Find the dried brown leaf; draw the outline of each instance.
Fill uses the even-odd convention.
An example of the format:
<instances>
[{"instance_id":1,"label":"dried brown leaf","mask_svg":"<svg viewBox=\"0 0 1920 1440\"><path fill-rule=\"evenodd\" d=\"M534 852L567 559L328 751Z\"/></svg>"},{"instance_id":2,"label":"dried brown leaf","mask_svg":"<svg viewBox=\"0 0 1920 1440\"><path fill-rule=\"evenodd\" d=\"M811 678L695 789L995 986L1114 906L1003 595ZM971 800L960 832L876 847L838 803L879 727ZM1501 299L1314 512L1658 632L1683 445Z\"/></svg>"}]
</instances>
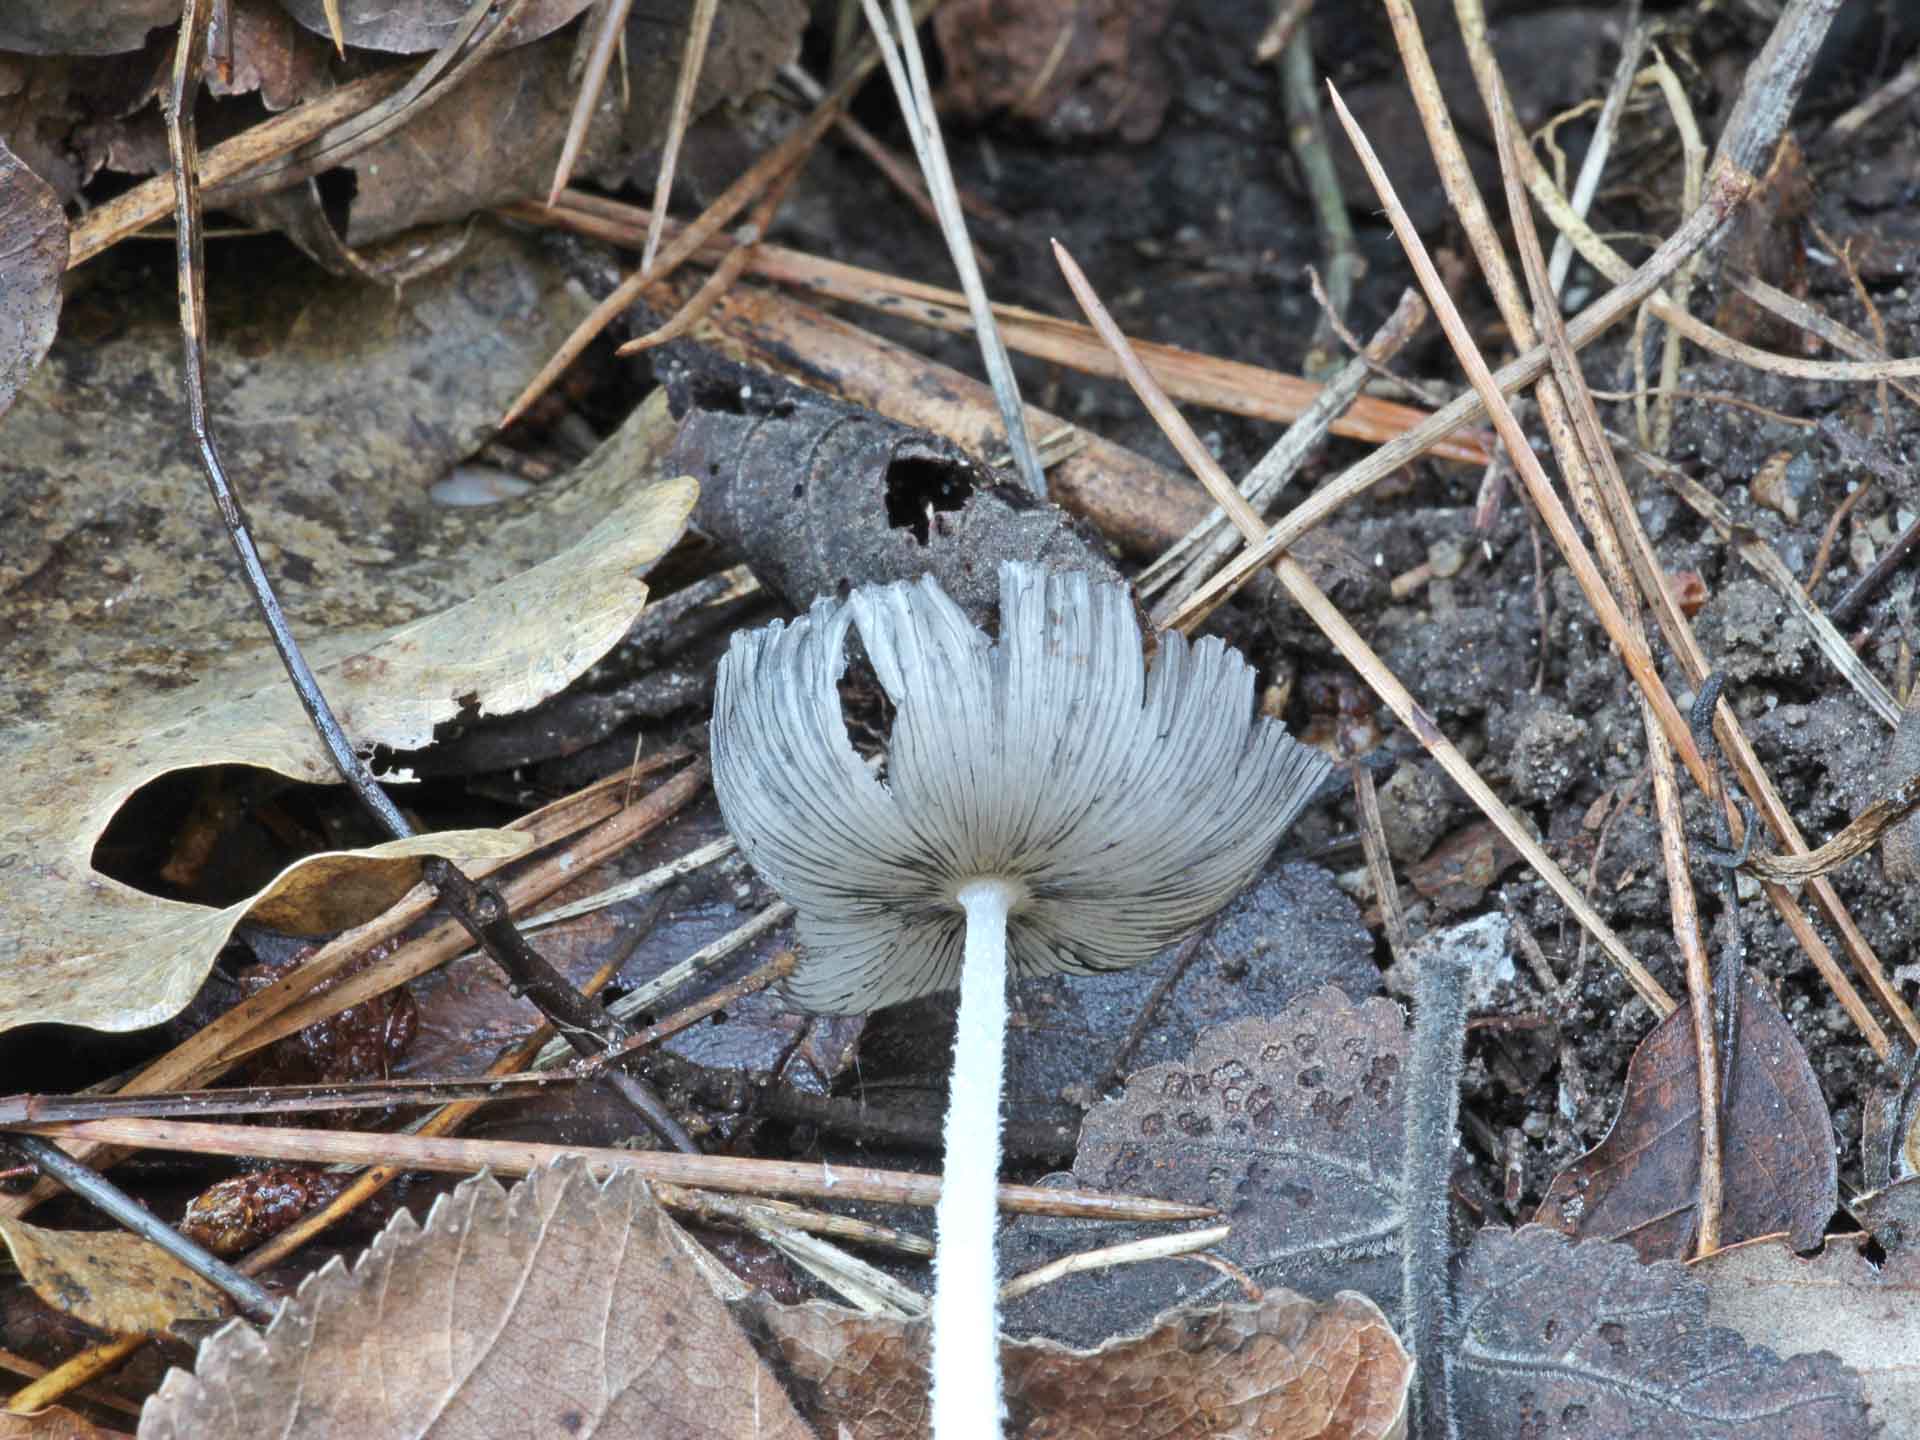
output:
<instances>
[{"instance_id":1,"label":"dried brown leaf","mask_svg":"<svg viewBox=\"0 0 1920 1440\"><path fill-rule=\"evenodd\" d=\"M643 411L568 482L502 514L456 514L433 507L424 490L469 446L585 307L507 238L491 235L404 298L356 286L293 310L270 285L256 294L252 325L216 326L215 427L231 437L227 455L310 659L355 743L418 750L466 701L492 713L527 707L564 686L625 631L646 595L639 577L679 535L696 491L690 481L656 480L663 406ZM9 867L8 924L0 933L0 1028L46 1019L122 1030L161 1021L191 998L223 940L254 899L218 911L140 893L93 870L93 843L130 794L177 768L234 762L321 784L335 778L239 586L180 421L177 317L136 311L125 333L70 346L63 334L10 413L0 459L0 509L23 540L0 555L0 868ZM411 868L420 854L510 854L522 841L478 831L378 847L375 861Z\"/></svg>"},{"instance_id":2,"label":"dried brown leaf","mask_svg":"<svg viewBox=\"0 0 1920 1440\"><path fill-rule=\"evenodd\" d=\"M948 77L942 103L976 120L1001 110L1035 123L1053 140L1087 140L1115 132L1127 142L1141 143L1155 135L1171 97L1170 75L1159 41L1174 8L1169 0L1084 0L1064 5L1055 0L965 0L940 6L934 25Z\"/></svg>"},{"instance_id":3,"label":"dried brown leaf","mask_svg":"<svg viewBox=\"0 0 1920 1440\"><path fill-rule=\"evenodd\" d=\"M1835 1354L1858 1373L1873 1419L1886 1437L1920 1435L1920 1251L1908 1246L1875 1264L1862 1253L1860 1237L1835 1236L1817 1256L1801 1257L1776 1237L1719 1250L1691 1267L1691 1273L1705 1282L1709 1293L1709 1320L1736 1329L1748 1343L1781 1350L1817 1347Z\"/></svg>"},{"instance_id":4,"label":"dried brown leaf","mask_svg":"<svg viewBox=\"0 0 1920 1440\"><path fill-rule=\"evenodd\" d=\"M54 190L0 142L0 415L6 412L23 382L42 361L55 336L61 297L59 281L67 263L68 233L64 211Z\"/></svg>"},{"instance_id":5,"label":"dried brown leaf","mask_svg":"<svg viewBox=\"0 0 1920 1440\"><path fill-rule=\"evenodd\" d=\"M402 130L349 160L357 183L343 239L356 248L423 224L464 219L479 210L547 194L579 87L571 68L575 46L571 35L558 35L486 60L443 102L410 119ZM618 182L630 175L652 185L667 122L689 6L686 0L639 0L628 21L631 103L622 105L622 86L609 84L595 115L575 171ZM781 64L795 60L807 10L799 0L734 0L717 18L695 106L700 112L766 87ZM397 7L380 0L383 9L399 16L423 7Z\"/></svg>"},{"instance_id":6,"label":"dried brown leaf","mask_svg":"<svg viewBox=\"0 0 1920 1440\"><path fill-rule=\"evenodd\" d=\"M116 1334L144 1334L164 1331L180 1320L216 1320L232 1313L221 1292L146 1239L123 1231L81 1231L45 1229L16 1219L0 1219L0 1234L26 1282L44 1302L86 1323Z\"/></svg>"},{"instance_id":7,"label":"dried brown leaf","mask_svg":"<svg viewBox=\"0 0 1920 1440\"><path fill-rule=\"evenodd\" d=\"M1277 1017L1239 1021L1204 1032L1188 1059L1135 1072L1120 1099L1095 1106L1084 1121L1073 1177L1081 1185L1216 1206L1234 1231L1217 1252L1261 1283L1322 1299L1349 1288L1366 1294L1392 1316L1401 1306L1400 1236L1405 1212L1401 1183L1407 1034L1399 1006L1381 998L1354 1006L1337 990L1325 987L1296 1001ZM1234 1281L1189 1260L1169 1260L1070 1277L1008 1306L1007 1328L1085 1344L1146 1323L1172 1300L1218 1301L1236 1294ZM1024 1219L1010 1229L1004 1246L1013 1266L1025 1270L1092 1243L1083 1228Z\"/></svg>"},{"instance_id":8,"label":"dried brown leaf","mask_svg":"<svg viewBox=\"0 0 1920 1440\"><path fill-rule=\"evenodd\" d=\"M351 47L412 55L439 49L455 35L472 6L471 0L410 0L402 5L390 0L336 0L344 42ZM525 45L565 25L589 5L593 0L529 0L516 20L512 43ZM281 6L312 34L332 40L327 0L280 0Z\"/></svg>"},{"instance_id":9,"label":"dried brown leaf","mask_svg":"<svg viewBox=\"0 0 1920 1440\"><path fill-rule=\"evenodd\" d=\"M1191 1306L1163 1313L1145 1333L1115 1338L1095 1349L1075 1350L1047 1341L1003 1342L1010 1436L1027 1440L1098 1440L1144 1433L1170 1440L1244 1440L1270 1436L1356 1440L1403 1435L1411 1362L1381 1311L1363 1296L1347 1292L1319 1304L1277 1289L1257 1304ZM819 1304L779 1306L758 1296L741 1306L776 1355L808 1419L820 1433L855 1440L922 1440L928 1432L928 1327Z\"/></svg>"},{"instance_id":10,"label":"dried brown leaf","mask_svg":"<svg viewBox=\"0 0 1920 1440\"><path fill-rule=\"evenodd\" d=\"M231 74L223 77L218 65L208 65L205 76L208 93L218 96L257 94L265 109L276 113L333 87L329 70L330 46L295 24L291 16L274 0L232 0Z\"/></svg>"},{"instance_id":11,"label":"dried brown leaf","mask_svg":"<svg viewBox=\"0 0 1920 1440\"><path fill-rule=\"evenodd\" d=\"M139 1434L146 1440L251 1440L265 1433L346 1440L555 1434L688 1440L812 1440L809 1432L712 1287L705 1260L631 1174L597 1187L577 1158L568 1158L507 1191L486 1175L463 1182L434 1205L423 1228L403 1212L349 1271L337 1259L308 1279L263 1334L231 1324L201 1347L194 1374L173 1370L143 1412Z\"/></svg>"},{"instance_id":12,"label":"dried brown leaf","mask_svg":"<svg viewBox=\"0 0 1920 1440\"><path fill-rule=\"evenodd\" d=\"M1665 1018L1640 1044L1629 1067L1622 1107L1607 1138L1554 1179L1535 1219L1577 1238L1624 1240L1648 1260L1680 1256L1692 1232L1699 1156L1697 1076L1690 1017L1684 1007ZM1839 1202L1833 1127L1815 1075L1792 1028L1761 986L1749 976L1743 978L1737 1061L1725 1102L1725 1179L1722 1232L1726 1244L1786 1230L1800 1250L1816 1247Z\"/></svg>"},{"instance_id":13,"label":"dried brown leaf","mask_svg":"<svg viewBox=\"0 0 1920 1440\"><path fill-rule=\"evenodd\" d=\"M0 6L0 50L49 55L107 55L142 49L152 29L176 23L180 12L179 0L91 0L84 4L70 4L55 0L28 0L25 4L14 3Z\"/></svg>"},{"instance_id":14,"label":"dried brown leaf","mask_svg":"<svg viewBox=\"0 0 1920 1440\"><path fill-rule=\"evenodd\" d=\"M0 1411L0 1440L122 1440L124 1432L102 1428L69 1410L56 1407L27 1416Z\"/></svg>"},{"instance_id":15,"label":"dried brown leaf","mask_svg":"<svg viewBox=\"0 0 1920 1440\"><path fill-rule=\"evenodd\" d=\"M1662 1440L1864 1440L1870 1431L1860 1379L1829 1353L1802 1354L1783 1360L1767 1349L1749 1349L1738 1333L1709 1325L1707 1287L1674 1261L1644 1265L1629 1247L1599 1242L1570 1243L1554 1232L1533 1225L1517 1231L1481 1230L1456 1273L1454 1375L1459 1436L1658 1436Z\"/></svg>"}]
</instances>

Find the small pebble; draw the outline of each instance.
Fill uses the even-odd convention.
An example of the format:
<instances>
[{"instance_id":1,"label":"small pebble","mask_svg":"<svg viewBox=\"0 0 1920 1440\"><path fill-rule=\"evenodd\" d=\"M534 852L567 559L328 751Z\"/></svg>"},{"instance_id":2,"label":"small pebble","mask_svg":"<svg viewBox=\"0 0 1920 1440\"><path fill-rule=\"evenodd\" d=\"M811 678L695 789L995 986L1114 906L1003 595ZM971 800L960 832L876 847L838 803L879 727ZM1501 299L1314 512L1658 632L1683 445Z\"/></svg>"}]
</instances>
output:
<instances>
[{"instance_id":1,"label":"small pebble","mask_svg":"<svg viewBox=\"0 0 1920 1440\"><path fill-rule=\"evenodd\" d=\"M534 487L529 482L500 469L482 465L458 465L449 475L432 486L429 495L435 503L443 506L461 508L484 507L523 496Z\"/></svg>"}]
</instances>

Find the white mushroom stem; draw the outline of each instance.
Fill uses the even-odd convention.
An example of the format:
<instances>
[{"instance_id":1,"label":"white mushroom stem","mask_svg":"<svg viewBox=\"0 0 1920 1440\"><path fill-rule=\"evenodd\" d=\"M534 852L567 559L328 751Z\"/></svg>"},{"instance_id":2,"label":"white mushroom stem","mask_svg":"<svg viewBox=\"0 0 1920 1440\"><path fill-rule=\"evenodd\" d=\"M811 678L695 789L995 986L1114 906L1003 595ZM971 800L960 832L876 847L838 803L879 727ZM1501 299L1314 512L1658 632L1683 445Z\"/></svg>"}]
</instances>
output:
<instances>
[{"instance_id":1,"label":"white mushroom stem","mask_svg":"<svg viewBox=\"0 0 1920 1440\"><path fill-rule=\"evenodd\" d=\"M975 1440L1002 1435L1002 1381L999 1361L995 1245L1007 1002L1006 934L1009 911L1025 892L1004 879L981 879L966 884L955 897L967 914L958 1024L944 1133L944 1171L936 1216L937 1238L933 1316L932 1434L935 1440Z\"/></svg>"}]
</instances>

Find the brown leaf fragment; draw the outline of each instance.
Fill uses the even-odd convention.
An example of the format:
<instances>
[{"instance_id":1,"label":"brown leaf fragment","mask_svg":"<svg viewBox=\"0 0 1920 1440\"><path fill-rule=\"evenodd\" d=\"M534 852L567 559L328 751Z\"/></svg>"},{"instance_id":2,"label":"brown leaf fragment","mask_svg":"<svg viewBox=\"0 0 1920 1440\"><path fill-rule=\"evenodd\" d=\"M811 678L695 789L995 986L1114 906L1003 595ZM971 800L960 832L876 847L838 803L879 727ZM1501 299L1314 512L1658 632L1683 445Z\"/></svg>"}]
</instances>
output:
<instances>
[{"instance_id":1,"label":"brown leaf fragment","mask_svg":"<svg viewBox=\"0 0 1920 1440\"><path fill-rule=\"evenodd\" d=\"M413 0L399 5L390 0L336 0L344 42L351 47L412 55L439 49L453 38L472 6L469 0ZM587 7L591 0L529 0L516 20L511 44L526 44L564 25ZM279 0L286 11L312 34L332 40L327 0Z\"/></svg>"},{"instance_id":2,"label":"brown leaf fragment","mask_svg":"<svg viewBox=\"0 0 1920 1440\"><path fill-rule=\"evenodd\" d=\"M66 266L68 239L67 221L56 192L0 142L0 415L7 411L25 378L38 366L54 340L61 303L60 278Z\"/></svg>"},{"instance_id":3,"label":"brown leaf fragment","mask_svg":"<svg viewBox=\"0 0 1920 1440\"><path fill-rule=\"evenodd\" d=\"M1490 821L1476 821L1449 835L1423 859L1407 867L1408 880L1420 894L1455 912L1473 909L1504 872L1520 861L1520 854Z\"/></svg>"},{"instance_id":4,"label":"brown leaf fragment","mask_svg":"<svg viewBox=\"0 0 1920 1440\"><path fill-rule=\"evenodd\" d=\"M264 108L275 113L332 88L327 44L297 25L276 0L232 0L232 70L223 78L218 66L208 65L205 81L210 95L225 96L257 93Z\"/></svg>"},{"instance_id":5,"label":"brown leaf fragment","mask_svg":"<svg viewBox=\"0 0 1920 1440\"><path fill-rule=\"evenodd\" d=\"M1009 1436L1016 1440L1103 1440L1122 1435L1150 1435L1159 1440L1242 1440L1278 1436L1325 1440L1402 1435L1411 1362L1384 1316L1367 1298L1348 1291L1321 1303L1275 1289L1259 1303L1185 1307L1163 1313L1142 1333L1120 1336L1094 1349L1075 1350L1047 1341L1003 1341ZM817 1432L857 1440L921 1440L928 1435L928 1327L816 1303L780 1307L757 1295L741 1305Z\"/></svg>"},{"instance_id":6,"label":"brown leaf fragment","mask_svg":"<svg viewBox=\"0 0 1920 1440\"><path fill-rule=\"evenodd\" d=\"M401 130L349 159L356 187L341 241L358 248L420 225L464 220L479 210L547 194L580 85L571 67L576 48L572 34L557 34L488 58L459 83L458 92L412 117ZM629 85L609 84L593 117L576 171L617 185L632 176L652 185L668 123L689 0L637 0L628 22ZM808 9L798 0L735 0L720 9L695 103L698 112L754 93L770 83L780 65L795 60ZM401 25L411 27L436 8L368 0Z\"/></svg>"},{"instance_id":7,"label":"brown leaf fragment","mask_svg":"<svg viewBox=\"0 0 1920 1440\"><path fill-rule=\"evenodd\" d=\"M0 1411L0 1440L122 1440L124 1432L102 1428L69 1410L54 1407L29 1416Z\"/></svg>"},{"instance_id":8,"label":"brown leaf fragment","mask_svg":"<svg viewBox=\"0 0 1920 1440\"><path fill-rule=\"evenodd\" d=\"M401 1213L350 1271L336 1259L309 1278L264 1332L230 1324L201 1347L194 1374L175 1369L143 1410L142 1440L251 1440L263 1434L354 1440L432 1435L438 1440L529 1435L673 1437L677 1440L811 1440L811 1435L714 1291L698 1251L631 1175L596 1186L577 1157L569 1157L507 1191L485 1174L462 1183L435 1204L424 1227Z\"/></svg>"},{"instance_id":9,"label":"brown leaf fragment","mask_svg":"<svg viewBox=\"0 0 1920 1440\"><path fill-rule=\"evenodd\" d=\"M1168 69L1158 41L1174 9L1169 0L1019 0L965 0L940 6L933 23L948 74L942 103L975 120L1001 110L1037 124L1052 140L1086 140L1113 133L1129 143L1143 143L1157 132L1172 94Z\"/></svg>"},{"instance_id":10,"label":"brown leaf fragment","mask_svg":"<svg viewBox=\"0 0 1920 1440\"><path fill-rule=\"evenodd\" d=\"M180 13L179 0L90 0L83 4L64 3L60 0L29 0L0 6L0 50L49 55L109 55L142 49L153 28L176 23Z\"/></svg>"},{"instance_id":11,"label":"brown leaf fragment","mask_svg":"<svg viewBox=\"0 0 1920 1440\"><path fill-rule=\"evenodd\" d=\"M1665 1018L1640 1044L1630 1064L1621 1109L1606 1139L1555 1177L1534 1219L1574 1237L1626 1241L1647 1261L1681 1256L1692 1231L1699 1158L1697 1076L1690 1019L1684 1007ZM1813 1070L1793 1030L1765 990L1749 975L1743 977L1737 1061L1726 1099L1723 1237L1725 1244L1785 1231L1802 1250L1816 1248L1839 1202L1833 1126Z\"/></svg>"},{"instance_id":12,"label":"brown leaf fragment","mask_svg":"<svg viewBox=\"0 0 1920 1440\"><path fill-rule=\"evenodd\" d=\"M102 1330L118 1334L143 1334L164 1331L179 1320L212 1320L226 1317L232 1312L221 1292L149 1241L126 1232L50 1230L15 1219L0 1219L0 1234L27 1284L48 1304Z\"/></svg>"},{"instance_id":13,"label":"brown leaf fragment","mask_svg":"<svg viewBox=\"0 0 1920 1440\"><path fill-rule=\"evenodd\" d=\"M1819 1254L1802 1258L1776 1237L1724 1248L1688 1268L1709 1288L1709 1321L1735 1329L1749 1343L1782 1351L1815 1347L1831 1352L1857 1372L1874 1421L1885 1437L1920 1435L1920 1249L1908 1248L1875 1264L1862 1253L1863 1236L1834 1236Z\"/></svg>"},{"instance_id":14,"label":"brown leaf fragment","mask_svg":"<svg viewBox=\"0 0 1920 1440\"><path fill-rule=\"evenodd\" d=\"M1480 1231L1456 1273L1454 1367L1457 1435L1479 1437L1557 1436L1656 1437L1660 1440L1851 1440L1872 1433L1860 1379L1830 1353L1799 1354L1783 1361L1768 1349L1750 1349L1736 1331L1709 1326L1708 1287L1675 1262L1643 1264L1629 1247L1590 1241L1574 1244L1537 1225L1514 1231L1492 1228Z\"/></svg>"},{"instance_id":15,"label":"brown leaf fragment","mask_svg":"<svg viewBox=\"0 0 1920 1440\"><path fill-rule=\"evenodd\" d=\"M1203 1032L1189 1058L1136 1071L1120 1099L1096 1106L1084 1120L1072 1178L1079 1185L1211 1205L1234 1229L1216 1252L1264 1285L1324 1299L1341 1290L1360 1290L1392 1316L1401 1306L1403 1098L1408 1039L1400 1008L1384 998L1353 1005L1337 990L1325 987L1297 1000L1277 1017L1243 1020ZM1006 1328L1085 1345L1145 1324L1172 1301L1218 1301L1237 1295L1235 1281L1194 1261L1174 1259L1073 1276L1007 1306ZM1010 1267L1027 1270L1075 1249L1131 1238L1107 1229L1091 1243L1083 1227L1023 1219L1010 1228L1002 1244Z\"/></svg>"}]
</instances>

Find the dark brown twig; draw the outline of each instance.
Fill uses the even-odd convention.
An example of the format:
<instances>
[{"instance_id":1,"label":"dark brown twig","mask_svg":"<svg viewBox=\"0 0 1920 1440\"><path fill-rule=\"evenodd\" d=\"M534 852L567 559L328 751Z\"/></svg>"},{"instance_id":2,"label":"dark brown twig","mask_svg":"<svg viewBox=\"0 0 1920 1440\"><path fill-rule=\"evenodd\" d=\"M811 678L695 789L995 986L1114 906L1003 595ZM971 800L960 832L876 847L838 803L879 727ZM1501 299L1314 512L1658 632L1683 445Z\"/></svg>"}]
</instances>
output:
<instances>
[{"instance_id":1,"label":"dark brown twig","mask_svg":"<svg viewBox=\"0 0 1920 1440\"><path fill-rule=\"evenodd\" d=\"M415 831L367 769L333 713L294 636L267 573L238 498L229 481L210 424L205 381L206 309L194 111L210 0L186 0L167 97L166 126L175 182L176 249L185 381L190 428L208 486L239 560L249 589L303 707L338 773L382 827L395 838L411 838ZM496 890L475 884L447 861L430 860L426 875L454 917L509 978L513 986L544 1010L576 1048L590 1054L616 1043L624 1032L598 1005L586 1000L520 936ZM656 1096L634 1077L616 1075L611 1082L666 1140L684 1150L694 1144Z\"/></svg>"},{"instance_id":2,"label":"dark brown twig","mask_svg":"<svg viewBox=\"0 0 1920 1440\"><path fill-rule=\"evenodd\" d=\"M12 1135L5 1142L25 1155L42 1173L106 1213L127 1230L150 1242L225 1293L248 1318L263 1323L271 1318L280 1302L260 1285L160 1221L133 1198L51 1142L34 1136Z\"/></svg>"}]
</instances>

